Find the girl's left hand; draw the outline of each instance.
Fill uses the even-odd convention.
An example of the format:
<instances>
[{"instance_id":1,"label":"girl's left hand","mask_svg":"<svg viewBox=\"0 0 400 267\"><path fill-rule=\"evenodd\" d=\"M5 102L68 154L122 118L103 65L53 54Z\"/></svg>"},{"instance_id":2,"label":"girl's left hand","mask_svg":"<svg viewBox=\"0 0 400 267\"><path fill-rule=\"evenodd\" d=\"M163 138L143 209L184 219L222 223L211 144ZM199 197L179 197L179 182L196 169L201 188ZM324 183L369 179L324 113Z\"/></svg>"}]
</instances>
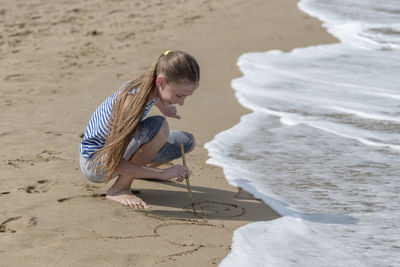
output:
<instances>
[{"instance_id":1,"label":"girl's left hand","mask_svg":"<svg viewBox=\"0 0 400 267\"><path fill-rule=\"evenodd\" d=\"M164 113L162 114L168 117L172 117L177 119L181 119L181 117L177 114L177 110L175 106L173 105L169 105L171 106L165 106L162 113Z\"/></svg>"}]
</instances>

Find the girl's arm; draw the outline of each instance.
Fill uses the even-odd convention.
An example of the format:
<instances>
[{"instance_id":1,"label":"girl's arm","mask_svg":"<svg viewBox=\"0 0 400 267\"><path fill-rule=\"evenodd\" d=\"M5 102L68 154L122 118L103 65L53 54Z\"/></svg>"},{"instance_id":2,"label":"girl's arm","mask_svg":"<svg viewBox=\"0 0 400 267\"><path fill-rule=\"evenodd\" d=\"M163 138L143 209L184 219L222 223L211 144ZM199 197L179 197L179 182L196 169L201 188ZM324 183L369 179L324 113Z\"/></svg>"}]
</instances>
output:
<instances>
[{"instance_id":1,"label":"girl's arm","mask_svg":"<svg viewBox=\"0 0 400 267\"><path fill-rule=\"evenodd\" d=\"M131 162L128 160L122 159L119 164L117 168L116 172L121 174L123 175L127 175L137 177L143 177L150 178L163 179L162 170L160 169L144 166L139 165Z\"/></svg>"},{"instance_id":2,"label":"girl's arm","mask_svg":"<svg viewBox=\"0 0 400 267\"><path fill-rule=\"evenodd\" d=\"M163 180L167 180L171 181L172 180L180 182L189 175L189 169L185 167L180 165L176 165L166 169L161 169L145 166L139 165L131 162L127 160L122 159L119 164L116 171L117 173L137 178L153 178Z\"/></svg>"}]
</instances>

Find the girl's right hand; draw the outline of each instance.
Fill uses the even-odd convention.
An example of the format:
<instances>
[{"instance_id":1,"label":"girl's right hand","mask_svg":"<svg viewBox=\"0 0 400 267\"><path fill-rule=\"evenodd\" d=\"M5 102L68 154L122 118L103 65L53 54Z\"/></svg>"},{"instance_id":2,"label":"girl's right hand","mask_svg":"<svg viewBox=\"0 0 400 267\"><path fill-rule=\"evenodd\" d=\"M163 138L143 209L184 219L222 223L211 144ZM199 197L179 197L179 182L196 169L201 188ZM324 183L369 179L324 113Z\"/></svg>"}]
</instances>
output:
<instances>
[{"instance_id":1,"label":"girl's right hand","mask_svg":"<svg viewBox=\"0 0 400 267\"><path fill-rule=\"evenodd\" d=\"M162 176L165 180L173 182L180 182L182 181L189 176L189 170L187 167L180 165L175 165L171 167L163 170L162 172Z\"/></svg>"}]
</instances>

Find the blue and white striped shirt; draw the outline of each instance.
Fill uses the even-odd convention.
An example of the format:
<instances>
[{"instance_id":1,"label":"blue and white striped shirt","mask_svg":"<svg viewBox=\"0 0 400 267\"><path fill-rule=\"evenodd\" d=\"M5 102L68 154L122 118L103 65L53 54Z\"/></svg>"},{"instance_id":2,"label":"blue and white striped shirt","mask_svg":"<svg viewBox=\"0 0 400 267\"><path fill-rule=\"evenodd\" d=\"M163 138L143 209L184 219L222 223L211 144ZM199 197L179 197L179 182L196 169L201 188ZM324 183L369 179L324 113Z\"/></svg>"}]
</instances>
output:
<instances>
[{"instance_id":1,"label":"blue and white striped shirt","mask_svg":"<svg viewBox=\"0 0 400 267\"><path fill-rule=\"evenodd\" d=\"M79 147L80 152L83 157L89 158L96 152L100 149L103 148L106 142L108 121L109 121L111 114L113 105L117 97L122 91L127 84L128 83L124 83L121 87L121 89L114 93L110 96L95 110L90 119L87 127L82 141ZM146 107L143 115L141 120L143 120L154 104L158 100L155 97ZM131 94L136 94L137 89L130 91Z\"/></svg>"}]
</instances>

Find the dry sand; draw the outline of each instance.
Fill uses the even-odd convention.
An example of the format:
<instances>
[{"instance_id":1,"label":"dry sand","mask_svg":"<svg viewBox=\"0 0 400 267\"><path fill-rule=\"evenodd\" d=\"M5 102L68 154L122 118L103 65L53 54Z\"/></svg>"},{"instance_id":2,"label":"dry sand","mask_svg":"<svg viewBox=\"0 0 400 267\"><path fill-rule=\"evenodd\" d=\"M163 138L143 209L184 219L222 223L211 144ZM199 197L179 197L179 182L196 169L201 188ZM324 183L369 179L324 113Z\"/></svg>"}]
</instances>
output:
<instances>
[{"instance_id":1,"label":"dry sand","mask_svg":"<svg viewBox=\"0 0 400 267\"><path fill-rule=\"evenodd\" d=\"M231 0L211 1L207 0L143 1L100 1L0 0L0 142L1 147L0 206L0 266L188 266L210 266L218 263L229 253L233 231L246 223L277 218L277 214L260 201L228 184L220 168L204 164L208 157L203 145L219 132L233 126L247 111L237 103L230 85L231 79L242 76L236 65L237 58L244 52L278 49L288 51L296 47L336 41L321 28L320 22L298 11L295 0ZM170 128L189 130L197 136L197 149L186 157L192 173L191 180L194 200L204 219L197 219L191 214L185 185L134 180L133 188L153 208L145 211L138 211L105 200L103 195L108 186L90 183L80 173L78 159L78 146L90 115L101 102L126 79L149 66L161 52L170 49L186 50L198 59L202 71L201 86L179 111L182 121L169 119Z\"/></svg>"}]
</instances>

